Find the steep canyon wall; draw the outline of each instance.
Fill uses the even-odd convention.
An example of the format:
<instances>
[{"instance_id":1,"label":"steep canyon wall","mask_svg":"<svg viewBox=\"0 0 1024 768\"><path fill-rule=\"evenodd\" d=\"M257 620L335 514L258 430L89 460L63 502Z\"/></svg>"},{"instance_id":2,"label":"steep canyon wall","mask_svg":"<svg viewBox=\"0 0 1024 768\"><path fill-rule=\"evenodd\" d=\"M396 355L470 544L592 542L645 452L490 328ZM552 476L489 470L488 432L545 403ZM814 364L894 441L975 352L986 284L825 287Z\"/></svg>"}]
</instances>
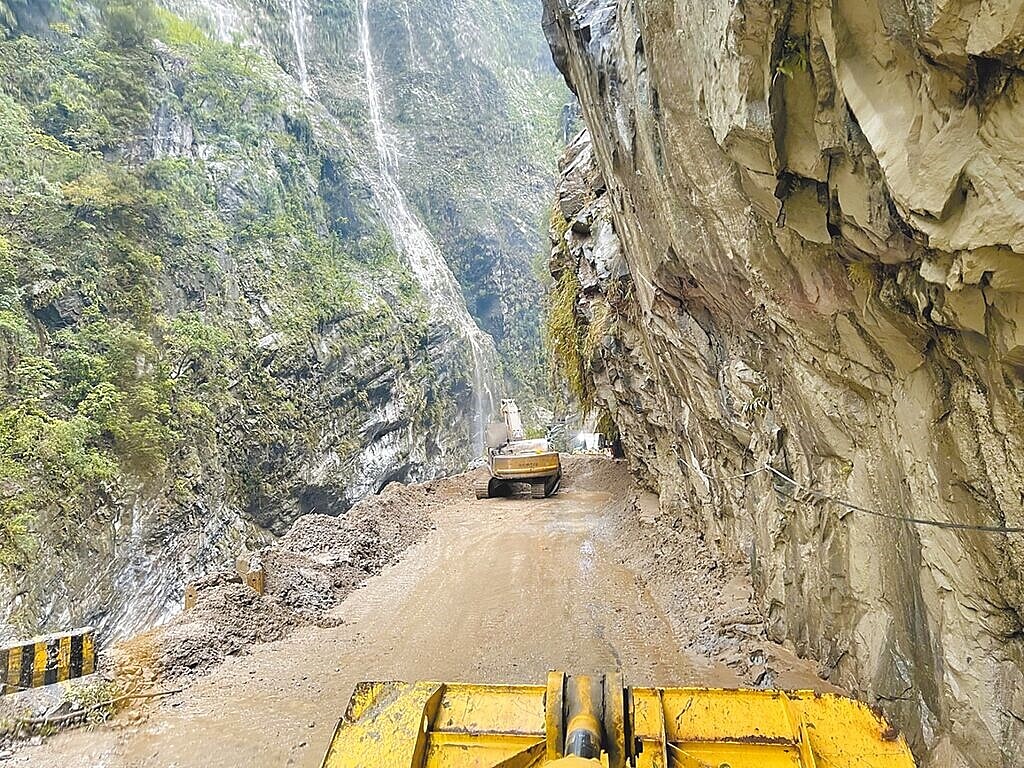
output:
<instances>
[{"instance_id":1,"label":"steep canyon wall","mask_svg":"<svg viewBox=\"0 0 1024 768\"><path fill-rule=\"evenodd\" d=\"M572 299L581 375L595 402L619 427L630 462L670 505L700 517L712 547L748 555L760 603L775 638L820 661L822 675L883 706L910 738L926 766L1016 767L1024 734L1023 535L978 529L1024 527L1024 125L1020 3L862 0L691 2L684 0L546 0L545 25L556 61L580 99L588 129L565 158L552 260L559 300ZM821 494L842 498L885 517L825 501ZM910 517L953 524L945 527L904 522Z\"/></svg>"},{"instance_id":2,"label":"steep canyon wall","mask_svg":"<svg viewBox=\"0 0 1024 768\"><path fill-rule=\"evenodd\" d=\"M106 638L144 628L177 610L186 582L283 532L304 512L342 515L355 501L394 480L419 480L460 469L473 456L482 380L496 391L507 375L522 384L527 370L510 370L496 356L537 337L536 320L501 308L505 295L539 296L541 285L528 266L547 241L540 224L559 149L559 117L566 93L535 22L525 36L509 19L540 15L540 0L479 4L358 2L136 0L54 3L47 0L0 0L0 556L0 635L98 624ZM449 105L428 135L412 117L425 102ZM517 219L507 243L494 245L503 216ZM466 338L478 338L487 364L476 367ZM372 60L377 82L376 126L366 59ZM478 84L454 103L452 80ZM485 32L446 25L475 18ZM382 145L393 160L385 185ZM503 124L502 141L480 125Z\"/></svg>"}]
</instances>

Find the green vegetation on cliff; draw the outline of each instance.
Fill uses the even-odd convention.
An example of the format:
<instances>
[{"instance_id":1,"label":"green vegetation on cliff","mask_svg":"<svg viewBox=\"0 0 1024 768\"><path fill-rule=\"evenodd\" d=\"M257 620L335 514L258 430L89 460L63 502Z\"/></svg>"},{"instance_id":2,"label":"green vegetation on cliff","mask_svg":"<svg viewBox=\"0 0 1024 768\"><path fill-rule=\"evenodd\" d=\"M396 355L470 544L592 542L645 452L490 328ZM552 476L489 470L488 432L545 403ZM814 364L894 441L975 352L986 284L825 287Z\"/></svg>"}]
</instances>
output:
<instances>
[{"instance_id":1,"label":"green vegetation on cliff","mask_svg":"<svg viewBox=\"0 0 1024 768\"><path fill-rule=\"evenodd\" d=\"M0 14L11 34L0 42L0 568L30 563L38 548L32 528L45 527L48 538L73 542L81 525L141 496L160 506L192 498L209 462L228 465L238 503L258 508L275 493L282 456L318 443L325 405L304 381L311 368L377 349L381 365L406 369L426 344L427 327L416 291L379 226L348 200L322 195L323 177L346 182L345 158L313 141L308 118L283 102L279 73L250 49L215 42L190 24L143 1L102 4L97 25L74 3L45 36L19 34L14 27L20 9L4 4ZM360 424L354 381L350 417L353 435ZM225 436L246 434L244 445Z\"/></svg>"},{"instance_id":2,"label":"green vegetation on cliff","mask_svg":"<svg viewBox=\"0 0 1024 768\"><path fill-rule=\"evenodd\" d=\"M590 366L597 338L580 307L582 287L576 269L565 268L558 273L548 299L545 330L545 341L549 356L549 364L552 383L557 388L564 382L572 396L586 415L595 407L595 395ZM568 261L568 254L565 237L570 225L556 206L552 211L550 221L550 236L561 252L558 260L561 264Z\"/></svg>"}]
</instances>

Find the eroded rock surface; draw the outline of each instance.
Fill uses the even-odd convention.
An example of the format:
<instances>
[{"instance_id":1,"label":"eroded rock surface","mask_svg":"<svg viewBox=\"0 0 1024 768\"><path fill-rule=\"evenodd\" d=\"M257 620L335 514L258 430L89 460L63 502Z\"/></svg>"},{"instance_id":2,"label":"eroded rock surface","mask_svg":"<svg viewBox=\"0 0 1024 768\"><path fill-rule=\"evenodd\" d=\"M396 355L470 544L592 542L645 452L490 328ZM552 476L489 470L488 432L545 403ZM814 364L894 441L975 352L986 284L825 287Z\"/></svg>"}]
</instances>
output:
<instances>
[{"instance_id":1,"label":"eroded rock surface","mask_svg":"<svg viewBox=\"0 0 1024 768\"><path fill-rule=\"evenodd\" d=\"M1017 3L849 0L723 2L547 0L545 22L555 59L579 96L591 135L578 139L566 159L558 204L568 227L557 227L552 272L577 271L581 294L576 310L581 329L604 323L609 330L586 363L599 405L611 413L635 469L661 492L663 502L701 517L711 546L747 555L770 635L818 661L828 679L882 705L907 733L925 766L1018 766L1024 713L1021 572L1024 538L1017 534L913 524L832 504L762 469L767 465L809 488L888 515L995 528L1024 526L1022 414L1024 347L1024 110L1020 110L1021 14Z\"/></svg>"}]
</instances>

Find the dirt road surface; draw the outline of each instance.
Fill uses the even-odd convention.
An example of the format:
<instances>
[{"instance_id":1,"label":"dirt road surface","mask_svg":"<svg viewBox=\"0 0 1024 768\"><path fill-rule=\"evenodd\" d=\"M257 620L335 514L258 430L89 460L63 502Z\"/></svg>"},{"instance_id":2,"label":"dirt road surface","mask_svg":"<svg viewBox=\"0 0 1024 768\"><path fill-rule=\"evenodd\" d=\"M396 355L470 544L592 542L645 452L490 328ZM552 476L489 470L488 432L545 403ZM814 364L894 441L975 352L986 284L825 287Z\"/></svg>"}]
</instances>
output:
<instances>
[{"instance_id":1,"label":"dirt road surface","mask_svg":"<svg viewBox=\"0 0 1024 768\"><path fill-rule=\"evenodd\" d=\"M142 710L120 715L111 725L59 734L38 747L21 749L7 764L49 768L216 768L264 766L318 767L355 682L372 679L542 683L551 668L575 673L622 669L628 684L743 685L751 664L729 666L705 654L715 617L749 611L745 591L719 582L727 577L702 565L665 580L672 605L662 605L649 588L648 564L659 557L634 533L644 509L657 503L634 490L622 466L593 458L568 464L567 486L556 498L540 501L522 498L477 501L471 497L469 475L454 493L440 494L432 511L435 528L381 573L368 580L331 611L341 624L333 627L301 626L282 640L253 646L187 684L185 691ZM765 653L779 660L786 653L756 639L725 643L734 659ZM775 674L777 684L792 686L818 683L811 670L795 662ZM706 563L705 553L692 552L693 563Z\"/></svg>"}]
</instances>

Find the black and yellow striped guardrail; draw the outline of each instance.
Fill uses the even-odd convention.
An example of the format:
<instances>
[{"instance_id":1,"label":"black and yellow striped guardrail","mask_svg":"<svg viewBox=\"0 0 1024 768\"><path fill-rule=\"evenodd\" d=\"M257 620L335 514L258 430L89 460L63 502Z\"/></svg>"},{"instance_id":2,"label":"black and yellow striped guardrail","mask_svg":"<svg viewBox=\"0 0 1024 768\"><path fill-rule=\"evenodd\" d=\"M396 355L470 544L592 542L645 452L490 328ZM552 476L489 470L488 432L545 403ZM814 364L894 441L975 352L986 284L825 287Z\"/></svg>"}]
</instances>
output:
<instances>
[{"instance_id":1,"label":"black and yellow striped guardrail","mask_svg":"<svg viewBox=\"0 0 1024 768\"><path fill-rule=\"evenodd\" d=\"M96 664L95 633L93 628L87 627L64 633L58 633L0 647L0 695L13 693L85 676L94 673Z\"/></svg>"}]
</instances>

